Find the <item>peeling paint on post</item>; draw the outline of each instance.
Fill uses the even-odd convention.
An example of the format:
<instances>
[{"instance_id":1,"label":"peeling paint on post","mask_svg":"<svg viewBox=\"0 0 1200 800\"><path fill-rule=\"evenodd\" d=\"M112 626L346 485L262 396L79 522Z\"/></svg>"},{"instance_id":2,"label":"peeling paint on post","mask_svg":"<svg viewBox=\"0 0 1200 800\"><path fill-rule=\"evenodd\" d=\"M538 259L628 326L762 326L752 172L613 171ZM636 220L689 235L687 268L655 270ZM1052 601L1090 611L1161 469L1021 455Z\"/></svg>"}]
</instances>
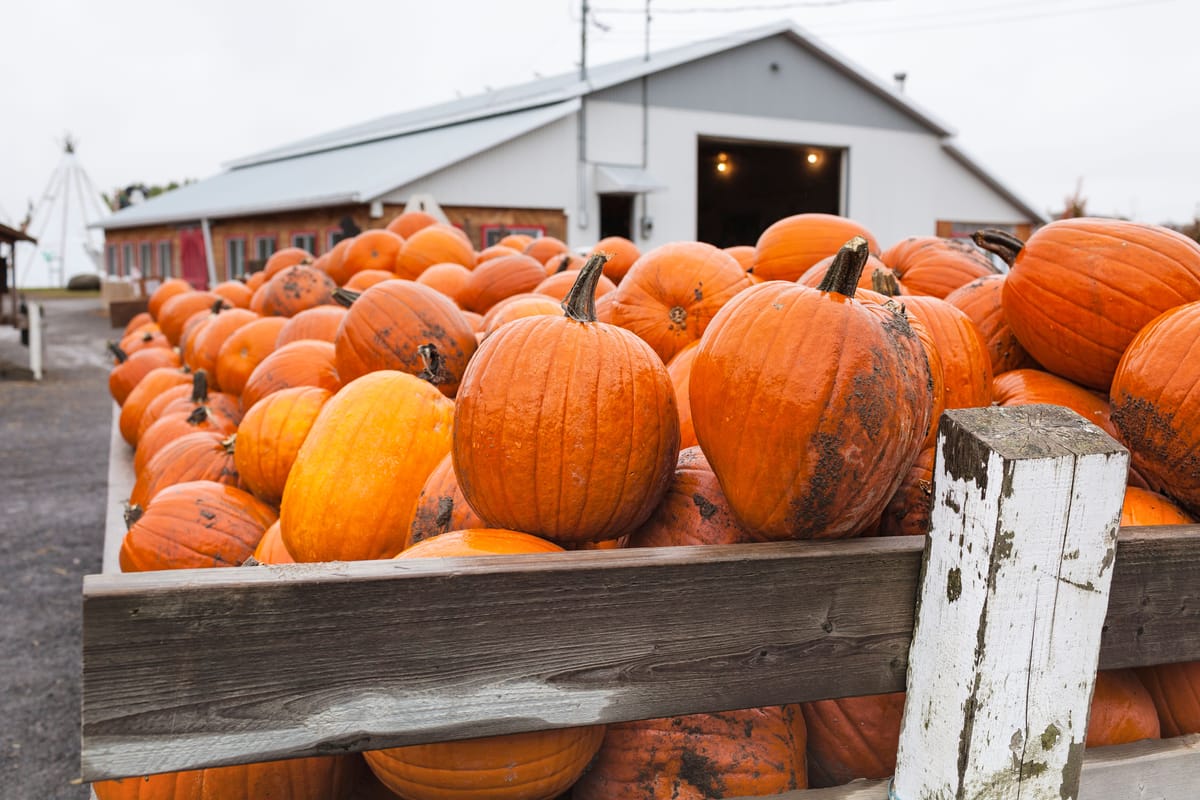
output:
<instances>
[{"instance_id":1,"label":"peeling paint on post","mask_svg":"<svg viewBox=\"0 0 1200 800\"><path fill-rule=\"evenodd\" d=\"M931 523L908 673L908 693L895 778L895 796L906 799L994 800L1017 797L1044 800L1076 798L1091 695L1111 577L1111 566L1129 454L1107 435L1069 410L1051 406L1010 407L946 411L940 426Z\"/></svg>"}]
</instances>

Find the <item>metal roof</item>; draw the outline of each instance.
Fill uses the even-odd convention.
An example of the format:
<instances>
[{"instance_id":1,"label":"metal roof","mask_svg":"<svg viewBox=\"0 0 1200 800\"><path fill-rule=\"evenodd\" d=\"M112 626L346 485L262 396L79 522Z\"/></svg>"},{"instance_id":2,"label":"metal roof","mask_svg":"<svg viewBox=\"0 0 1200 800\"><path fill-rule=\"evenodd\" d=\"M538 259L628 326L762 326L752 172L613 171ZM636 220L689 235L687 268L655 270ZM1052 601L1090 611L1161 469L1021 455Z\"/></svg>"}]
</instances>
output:
<instances>
[{"instance_id":1,"label":"metal roof","mask_svg":"<svg viewBox=\"0 0 1200 800\"><path fill-rule=\"evenodd\" d=\"M113 214L98 225L109 230L179 222L369 202L391 190L477 154L573 113L580 106L577 98L565 101L399 135L348 147L342 147L231 169L206 180L189 184Z\"/></svg>"}]
</instances>

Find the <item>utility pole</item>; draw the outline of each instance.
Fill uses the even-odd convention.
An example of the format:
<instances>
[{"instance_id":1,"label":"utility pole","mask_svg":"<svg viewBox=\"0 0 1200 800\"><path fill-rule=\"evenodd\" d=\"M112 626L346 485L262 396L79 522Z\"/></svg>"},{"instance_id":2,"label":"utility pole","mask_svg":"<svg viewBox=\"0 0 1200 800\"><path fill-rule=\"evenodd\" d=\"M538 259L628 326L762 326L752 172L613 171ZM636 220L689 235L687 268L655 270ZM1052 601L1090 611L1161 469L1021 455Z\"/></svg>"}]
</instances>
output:
<instances>
[{"instance_id":1,"label":"utility pole","mask_svg":"<svg viewBox=\"0 0 1200 800\"><path fill-rule=\"evenodd\" d=\"M580 67L580 81L587 81L587 33L589 9L589 5L588 0L582 0L581 21L581 44Z\"/></svg>"}]
</instances>

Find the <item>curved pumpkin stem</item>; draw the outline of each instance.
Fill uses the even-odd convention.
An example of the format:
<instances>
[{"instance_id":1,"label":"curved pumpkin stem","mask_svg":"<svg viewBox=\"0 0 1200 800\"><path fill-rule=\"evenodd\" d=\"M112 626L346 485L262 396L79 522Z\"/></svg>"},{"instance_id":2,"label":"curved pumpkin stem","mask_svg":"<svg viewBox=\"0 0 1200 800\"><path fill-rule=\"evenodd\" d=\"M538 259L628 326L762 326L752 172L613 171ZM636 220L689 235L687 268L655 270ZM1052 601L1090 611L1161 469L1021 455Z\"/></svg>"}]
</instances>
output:
<instances>
[{"instance_id":1,"label":"curved pumpkin stem","mask_svg":"<svg viewBox=\"0 0 1200 800\"><path fill-rule=\"evenodd\" d=\"M142 339L143 342L149 342L153 340L153 333L148 331L143 334Z\"/></svg>"},{"instance_id":2,"label":"curved pumpkin stem","mask_svg":"<svg viewBox=\"0 0 1200 800\"><path fill-rule=\"evenodd\" d=\"M339 287L332 292L333 299L341 306L348 308L361 296L361 293Z\"/></svg>"},{"instance_id":3,"label":"curved pumpkin stem","mask_svg":"<svg viewBox=\"0 0 1200 800\"><path fill-rule=\"evenodd\" d=\"M997 255L1009 266L1013 265L1017 256L1024 247L1024 243L1016 237L1004 231L997 229L985 229L974 232L971 238L980 248Z\"/></svg>"},{"instance_id":4,"label":"curved pumpkin stem","mask_svg":"<svg viewBox=\"0 0 1200 800\"><path fill-rule=\"evenodd\" d=\"M863 270L869 258L869 244L863 236L855 236L839 249L825 276L817 288L824 292L835 292L848 297L853 297Z\"/></svg>"},{"instance_id":5,"label":"curved pumpkin stem","mask_svg":"<svg viewBox=\"0 0 1200 800\"><path fill-rule=\"evenodd\" d=\"M209 419L209 411L206 406L200 405L190 413L186 420L191 426L199 425Z\"/></svg>"},{"instance_id":6,"label":"curved pumpkin stem","mask_svg":"<svg viewBox=\"0 0 1200 800\"><path fill-rule=\"evenodd\" d=\"M123 363L128 360L128 354L115 342L109 340L106 344L107 349L119 363Z\"/></svg>"},{"instance_id":7,"label":"curved pumpkin stem","mask_svg":"<svg viewBox=\"0 0 1200 800\"><path fill-rule=\"evenodd\" d=\"M237 436L236 431L220 443L227 455L234 455Z\"/></svg>"},{"instance_id":8,"label":"curved pumpkin stem","mask_svg":"<svg viewBox=\"0 0 1200 800\"><path fill-rule=\"evenodd\" d=\"M566 271L567 268L571 261L571 255L565 252L561 257L558 266L555 271L555 274Z\"/></svg>"},{"instance_id":9,"label":"curved pumpkin stem","mask_svg":"<svg viewBox=\"0 0 1200 800\"><path fill-rule=\"evenodd\" d=\"M228 307L226 304L224 298L215 300L211 308L211 313L215 315L226 309Z\"/></svg>"},{"instance_id":10,"label":"curved pumpkin stem","mask_svg":"<svg viewBox=\"0 0 1200 800\"><path fill-rule=\"evenodd\" d=\"M123 518L128 530L145 514L144 509L139 505L136 504L132 505L127 505L124 511Z\"/></svg>"},{"instance_id":11,"label":"curved pumpkin stem","mask_svg":"<svg viewBox=\"0 0 1200 800\"><path fill-rule=\"evenodd\" d=\"M207 375L204 369L199 369L193 375L193 388L191 398L192 403L201 404L206 402L208 393Z\"/></svg>"},{"instance_id":12,"label":"curved pumpkin stem","mask_svg":"<svg viewBox=\"0 0 1200 800\"><path fill-rule=\"evenodd\" d=\"M416 376L436 386L449 382L451 378L444 365L444 360L435 344L428 343L418 346L418 352L426 368Z\"/></svg>"},{"instance_id":13,"label":"curved pumpkin stem","mask_svg":"<svg viewBox=\"0 0 1200 800\"><path fill-rule=\"evenodd\" d=\"M569 319L581 322L596 322L595 295L599 279L602 275L605 263L611 258L611 254L601 251L593 254L580 271L572 287L560 305Z\"/></svg>"},{"instance_id":14,"label":"curved pumpkin stem","mask_svg":"<svg viewBox=\"0 0 1200 800\"><path fill-rule=\"evenodd\" d=\"M900 295L900 286L895 274L889 271L877 270L872 273L871 279L873 290L887 297L895 297Z\"/></svg>"}]
</instances>

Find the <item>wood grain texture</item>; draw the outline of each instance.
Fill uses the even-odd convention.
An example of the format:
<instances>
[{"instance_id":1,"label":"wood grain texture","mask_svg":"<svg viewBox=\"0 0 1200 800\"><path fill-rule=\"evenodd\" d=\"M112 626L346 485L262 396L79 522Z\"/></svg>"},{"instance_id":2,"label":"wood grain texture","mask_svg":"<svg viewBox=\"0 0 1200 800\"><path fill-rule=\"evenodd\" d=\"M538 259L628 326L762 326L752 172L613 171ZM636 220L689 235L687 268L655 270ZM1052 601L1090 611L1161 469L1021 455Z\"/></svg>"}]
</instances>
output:
<instances>
[{"instance_id":1,"label":"wood grain texture","mask_svg":"<svg viewBox=\"0 0 1200 800\"><path fill-rule=\"evenodd\" d=\"M1195 800L1200 782L1200 735L1190 735L1166 740L1149 740L1123 745L1087 750L1084 756L1078 800ZM887 795L888 780L878 781L858 781L839 787L824 789L789 792L754 800L883 800Z\"/></svg>"},{"instance_id":2,"label":"wood grain texture","mask_svg":"<svg viewBox=\"0 0 1200 800\"><path fill-rule=\"evenodd\" d=\"M84 583L83 710L83 773L90 779L406 744L594 722L628 720L903 689L923 540L905 537L826 543L777 543L404 562L381 561L91 576ZM1200 526L1122 530L1101 661L1105 667L1200 659L1200 604L1194 575L1200 568Z\"/></svg>"}]
</instances>

